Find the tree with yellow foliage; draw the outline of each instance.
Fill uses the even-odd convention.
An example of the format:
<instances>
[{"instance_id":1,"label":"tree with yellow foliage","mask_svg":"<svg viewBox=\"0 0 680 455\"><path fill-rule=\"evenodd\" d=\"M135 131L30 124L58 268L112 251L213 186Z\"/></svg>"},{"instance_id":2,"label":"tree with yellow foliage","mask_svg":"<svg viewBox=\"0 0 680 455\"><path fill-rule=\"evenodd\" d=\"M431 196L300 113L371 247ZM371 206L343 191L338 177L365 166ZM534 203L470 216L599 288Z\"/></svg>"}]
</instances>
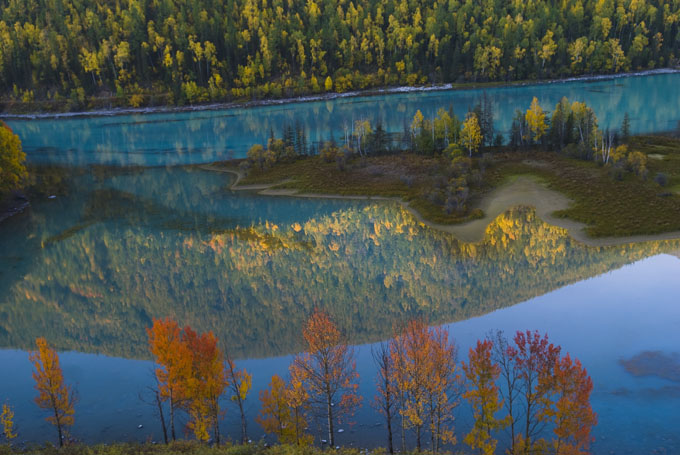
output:
<instances>
[{"instance_id":1,"label":"tree with yellow foliage","mask_svg":"<svg viewBox=\"0 0 680 455\"><path fill-rule=\"evenodd\" d=\"M22 150L21 142L19 138L5 123L0 120L0 194L9 191L18 187L21 182L27 175L25 164L25 154Z\"/></svg>"},{"instance_id":2,"label":"tree with yellow foliage","mask_svg":"<svg viewBox=\"0 0 680 455\"><path fill-rule=\"evenodd\" d=\"M532 103L526 113L525 118L533 141L537 143L545 133L547 128L545 113L541 107L536 97L533 97Z\"/></svg>"},{"instance_id":3,"label":"tree with yellow foliage","mask_svg":"<svg viewBox=\"0 0 680 455\"><path fill-rule=\"evenodd\" d=\"M14 432L14 413L11 407L7 404L2 404L2 411L0 414L0 425L2 425L2 434L4 438L8 443L12 441L17 436Z\"/></svg>"},{"instance_id":4,"label":"tree with yellow foliage","mask_svg":"<svg viewBox=\"0 0 680 455\"><path fill-rule=\"evenodd\" d=\"M252 376L245 369L237 369L234 362L231 357L227 356L226 367L226 377L228 384L228 386L232 393L231 400L237 404L239 408L241 421L241 443L244 444L248 441L244 403L252 386Z\"/></svg>"},{"instance_id":5,"label":"tree with yellow foliage","mask_svg":"<svg viewBox=\"0 0 680 455\"><path fill-rule=\"evenodd\" d=\"M73 389L65 384L57 352L50 347L44 338L37 338L36 343L38 350L30 352L29 357L35 369L32 376L36 382L35 388L38 392L35 402L41 408L51 413L46 420L57 427L60 448L64 445L66 429L74 424L74 413L75 395Z\"/></svg>"},{"instance_id":6,"label":"tree with yellow foliage","mask_svg":"<svg viewBox=\"0 0 680 455\"><path fill-rule=\"evenodd\" d=\"M482 141L482 134L476 114L468 111L461 133L461 140L462 144L468 151L470 158L474 152L476 154Z\"/></svg>"},{"instance_id":7,"label":"tree with yellow foliage","mask_svg":"<svg viewBox=\"0 0 680 455\"><path fill-rule=\"evenodd\" d=\"M499 388L496 383L500 375L500 367L492 360L493 344L490 340L478 341L476 347L469 350L469 363L463 362L462 367L467 380L467 391L462 396L472 404L475 420L472 430L465 436L465 441L473 450L478 449L480 454L491 455L495 453L497 442L493 437L492 433L507 424L510 419L498 419L495 415L504 407L500 395Z\"/></svg>"},{"instance_id":8,"label":"tree with yellow foliage","mask_svg":"<svg viewBox=\"0 0 680 455\"><path fill-rule=\"evenodd\" d=\"M260 400L262 404L260 414L256 419L267 434L275 434L281 444L294 444L300 446L312 444L313 436L304 433L306 425L305 409L308 396L301 383L292 381L288 386L278 374L271 377L270 388L260 391Z\"/></svg>"}]
</instances>

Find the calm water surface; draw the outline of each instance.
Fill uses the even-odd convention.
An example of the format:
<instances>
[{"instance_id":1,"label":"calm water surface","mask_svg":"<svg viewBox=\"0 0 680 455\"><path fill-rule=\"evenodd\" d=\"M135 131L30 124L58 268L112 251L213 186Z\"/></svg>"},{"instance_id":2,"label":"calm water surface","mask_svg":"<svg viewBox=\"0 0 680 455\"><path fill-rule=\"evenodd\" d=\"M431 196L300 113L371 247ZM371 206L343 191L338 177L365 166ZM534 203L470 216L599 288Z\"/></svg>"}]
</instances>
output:
<instances>
[{"instance_id":1,"label":"calm water surface","mask_svg":"<svg viewBox=\"0 0 680 455\"><path fill-rule=\"evenodd\" d=\"M52 438L52 431L32 401L34 392L27 352L36 336L44 336L60 350L65 376L81 392L73 435L87 442L160 439L161 433L152 411L138 396L152 383L144 330L154 317L170 316L199 330L212 330L253 375L253 390L248 400L249 430L253 440L263 436L254 419L259 408L258 394L274 373L285 375L293 354L300 350L300 326L315 305L331 311L356 345L362 393L367 401L374 393L370 343L387 338L392 324L414 314L446 326L459 345L462 359L470 346L491 330L539 329L584 363L594 381L593 405L599 416L593 453L677 453L680 449L676 425L680 412L680 383L652 375L632 376L619 363L641 353L657 351L669 356L680 351L680 240L594 248L573 241L564 230L543 223L530 208L513 208L493 221L481 243L468 244L419 223L397 205L366 202L277 198L230 191L227 175L189 167L90 168L74 166L56 173L62 179L54 199L35 200L30 211L0 224L0 401L9 400L15 408L21 440L39 442ZM391 115L401 102L407 112L456 97L455 108L480 95L475 91L347 99L330 102L218 112L42 121L13 123L34 162L171 164L214 160L227 149L242 150L275 120L279 126L297 116L309 124L317 114L320 135L327 134L329 125L367 110ZM534 91L545 93L549 104L564 94L573 98L588 96L600 116L615 122L628 109L638 131L651 131L662 117L669 125L680 116L678 102L665 102L655 86L666 83L662 91L678 90L678 74L611 81L493 90L499 113L511 103L527 104ZM364 447L384 444L382 422L366 400L355 425L338 436L339 443ZM456 413L459 441L471 426L471 411L461 406ZM230 407L222 428L227 434L237 438L237 410ZM217 131L219 115L234 115Z\"/></svg>"},{"instance_id":2,"label":"calm water surface","mask_svg":"<svg viewBox=\"0 0 680 455\"><path fill-rule=\"evenodd\" d=\"M249 147L257 143L266 143L271 131L281 137L284 126L299 123L305 128L310 142L327 140L332 135L337 139L343 138L343 125L351 125L355 120L366 118L375 123L380 119L388 131L402 132L405 120L409 123L418 108L428 118L434 116L439 108L451 108L462 119L466 112L480 101L483 90L448 91L392 94L379 96L344 98L326 101L211 111L64 119L56 121L50 119L8 122L22 138L24 148L34 161L72 164L123 164L156 165L199 163L244 156ZM675 128L680 118L680 73L675 73L590 81L579 81L531 86L502 87L485 89L494 104L496 130L508 133L515 109L526 110L535 95L545 109L551 110L562 97L585 102L594 109L602 127L619 127L626 112L630 115L632 132L668 131Z\"/></svg>"}]
</instances>

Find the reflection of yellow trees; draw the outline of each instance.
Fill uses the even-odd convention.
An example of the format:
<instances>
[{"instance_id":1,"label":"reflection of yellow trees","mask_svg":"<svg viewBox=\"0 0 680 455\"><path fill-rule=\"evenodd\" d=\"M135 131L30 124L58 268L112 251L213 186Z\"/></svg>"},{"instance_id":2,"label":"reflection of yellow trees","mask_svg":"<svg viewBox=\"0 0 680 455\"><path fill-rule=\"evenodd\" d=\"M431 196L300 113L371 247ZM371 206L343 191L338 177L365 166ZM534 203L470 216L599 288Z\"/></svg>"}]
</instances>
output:
<instances>
[{"instance_id":1,"label":"reflection of yellow trees","mask_svg":"<svg viewBox=\"0 0 680 455\"><path fill-rule=\"evenodd\" d=\"M210 233L187 230L163 230L98 223L46 247L27 275L13 284L0 300L0 346L27 347L37 334L49 336L61 348L101 352L125 356L144 356L144 329L154 317L172 317L201 331L213 330L237 356L262 356L296 351L300 325L314 307L327 308L348 331L353 341L360 342L385 337L394 323L419 314L433 323L452 322L501 308L657 253L679 249L678 240L611 247L588 248L572 240L564 230L541 222L530 209L518 208L500 216L488 227L484 241L473 244L460 242L451 235L425 227L398 205L362 205L285 226L268 223Z\"/></svg>"}]
</instances>

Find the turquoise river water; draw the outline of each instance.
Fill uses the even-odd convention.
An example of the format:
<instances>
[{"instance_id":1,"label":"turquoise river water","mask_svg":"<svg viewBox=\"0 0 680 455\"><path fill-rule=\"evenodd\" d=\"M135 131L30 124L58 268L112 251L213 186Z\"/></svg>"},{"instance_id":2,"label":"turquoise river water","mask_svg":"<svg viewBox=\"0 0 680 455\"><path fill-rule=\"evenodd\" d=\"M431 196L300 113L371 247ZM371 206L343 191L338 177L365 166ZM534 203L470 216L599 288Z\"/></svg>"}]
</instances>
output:
<instances>
[{"instance_id":1,"label":"turquoise river water","mask_svg":"<svg viewBox=\"0 0 680 455\"><path fill-rule=\"evenodd\" d=\"M375 391L370 344L388 338L393 323L418 315L449 330L464 361L469 348L490 331L539 330L583 362L595 384L591 402L598 416L592 453L680 453L677 425L680 408L680 240L671 240L592 248L571 239L565 231L540 221L531 208L512 208L492 222L482 243L469 244L421 224L397 204L362 201L279 198L229 190L230 176L186 165L242 156L248 147L296 120L305 126L312 141L342 135L342 123L361 118L380 118L390 131L399 131L418 108L427 116L450 104L459 115L480 98L480 90L396 94L284 105L197 112L8 121L22 140L31 163L64 165L55 174L55 198L37 198L27 212L0 223L0 401L14 405L20 441L41 443L56 436L33 401L34 392L27 352L41 335L60 350L65 379L79 390L73 437L88 442L160 440L162 433L153 409L139 398L153 382L145 332L154 317L172 317L201 331L211 330L253 376L253 389L247 401L250 437L255 441L265 437L254 420L259 408L258 395L275 373L285 376L293 355L301 350L300 327L312 308L321 307L333 314L355 344L363 405L353 424L337 435L339 444L366 447L385 445L384 424L370 403ZM525 109L535 95L547 109L563 96L589 102L604 125L617 126L628 111L636 133L672 130L680 119L680 73L592 81L487 89L496 109L496 128L504 132L514 109ZM458 441L471 429L472 411L461 405L455 412ZM221 429L232 438L238 438L237 409L224 400L228 410ZM637 359L639 368L623 367L629 359Z\"/></svg>"}]
</instances>

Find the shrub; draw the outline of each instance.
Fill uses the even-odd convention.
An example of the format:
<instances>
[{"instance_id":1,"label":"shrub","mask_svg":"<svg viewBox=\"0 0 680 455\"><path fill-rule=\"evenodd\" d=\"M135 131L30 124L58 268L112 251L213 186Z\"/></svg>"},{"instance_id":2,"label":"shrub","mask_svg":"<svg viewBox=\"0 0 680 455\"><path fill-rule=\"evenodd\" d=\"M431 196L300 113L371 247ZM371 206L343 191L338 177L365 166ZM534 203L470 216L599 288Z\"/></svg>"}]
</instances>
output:
<instances>
[{"instance_id":1,"label":"shrub","mask_svg":"<svg viewBox=\"0 0 680 455\"><path fill-rule=\"evenodd\" d=\"M668 182L668 176L664 173L660 172L655 175L654 180L659 186L663 187L667 186Z\"/></svg>"}]
</instances>

